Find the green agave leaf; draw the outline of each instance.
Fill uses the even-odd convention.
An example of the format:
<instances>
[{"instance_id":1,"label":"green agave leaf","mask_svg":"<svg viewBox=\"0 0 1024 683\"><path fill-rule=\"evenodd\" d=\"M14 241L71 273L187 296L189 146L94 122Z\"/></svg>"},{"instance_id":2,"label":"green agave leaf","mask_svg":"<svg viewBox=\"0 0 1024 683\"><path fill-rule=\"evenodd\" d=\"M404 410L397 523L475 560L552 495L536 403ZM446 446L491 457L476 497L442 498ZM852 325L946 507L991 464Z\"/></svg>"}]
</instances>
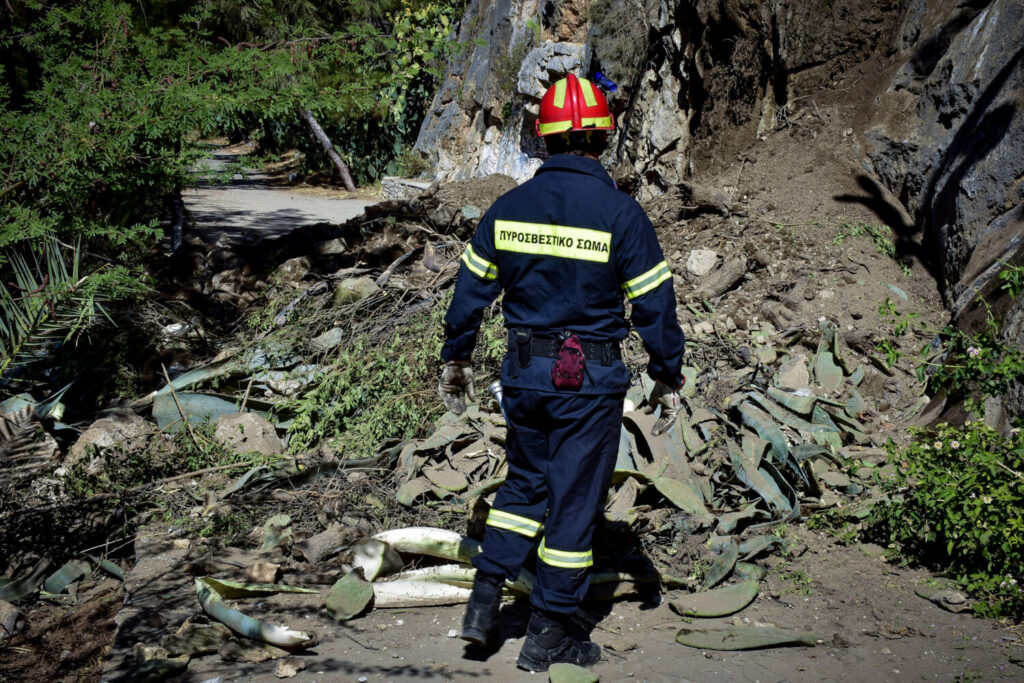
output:
<instances>
[{"instance_id":1,"label":"green agave leaf","mask_svg":"<svg viewBox=\"0 0 1024 683\"><path fill-rule=\"evenodd\" d=\"M66 563L59 569L44 580L43 588L47 592L53 594L58 594L63 592L70 585L88 575L90 571L90 566L86 563L79 560L71 560Z\"/></svg>"},{"instance_id":2,"label":"green agave leaf","mask_svg":"<svg viewBox=\"0 0 1024 683\"><path fill-rule=\"evenodd\" d=\"M712 564L704 578L703 586L705 589L712 588L726 578L731 574L739 555L739 546L734 539L730 539L730 541L725 547L714 559Z\"/></svg>"},{"instance_id":3,"label":"green agave leaf","mask_svg":"<svg viewBox=\"0 0 1024 683\"><path fill-rule=\"evenodd\" d=\"M772 444L772 448L777 452L779 458L784 459L788 457L789 450L785 436L768 414L755 406L749 400L740 404L739 409L743 422L754 429L760 437Z\"/></svg>"},{"instance_id":4,"label":"green agave leaf","mask_svg":"<svg viewBox=\"0 0 1024 683\"><path fill-rule=\"evenodd\" d=\"M43 581L46 571L50 564L49 558L42 558L36 565L28 576L21 579L12 580L0 587L0 600L10 602L14 602L27 596L35 592Z\"/></svg>"},{"instance_id":5,"label":"green agave leaf","mask_svg":"<svg viewBox=\"0 0 1024 683\"><path fill-rule=\"evenodd\" d=\"M281 584L248 584L240 582L210 577L206 577L204 581L224 599L233 599L271 595L281 593L295 593L316 594L317 590Z\"/></svg>"},{"instance_id":6,"label":"green agave leaf","mask_svg":"<svg viewBox=\"0 0 1024 683\"><path fill-rule=\"evenodd\" d=\"M758 581L747 581L716 589L688 595L669 603L671 609L682 616L711 617L725 616L742 610L754 600L758 593Z\"/></svg>"},{"instance_id":7,"label":"green agave leaf","mask_svg":"<svg viewBox=\"0 0 1024 683\"><path fill-rule=\"evenodd\" d=\"M282 626L271 624L255 619L225 605L222 597L217 588L222 582L207 577L198 577L195 581L198 599L203 610L211 617L222 623L237 634L286 649L305 649L318 643L316 635L311 632L300 632Z\"/></svg>"},{"instance_id":8,"label":"green agave leaf","mask_svg":"<svg viewBox=\"0 0 1024 683\"><path fill-rule=\"evenodd\" d=\"M668 477L656 477L651 481L657 490L676 507L695 516L702 517L710 517L710 513L703 503L703 496L688 485Z\"/></svg>"},{"instance_id":9,"label":"green agave leaf","mask_svg":"<svg viewBox=\"0 0 1024 683\"><path fill-rule=\"evenodd\" d=\"M809 415L817 399L814 395L801 396L784 391L775 387L769 387L767 390L768 395L780 404L789 409L801 414Z\"/></svg>"},{"instance_id":10,"label":"green agave leaf","mask_svg":"<svg viewBox=\"0 0 1024 683\"><path fill-rule=\"evenodd\" d=\"M326 606L329 616L336 621L347 621L362 613L374 599L374 589L371 583L364 578L360 570L353 570L337 581L329 590L326 600Z\"/></svg>"},{"instance_id":11,"label":"green agave leaf","mask_svg":"<svg viewBox=\"0 0 1024 683\"><path fill-rule=\"evenodd\" d=\"M736 577L744 581L752 581L757 582L763 579L767 573L766 568L756 564L742 561L738 561L734 569L734 573Z\"/></svg>"},{"instance_id":12,"label":"green agave leaf","mask_svg":"<svg viewBox=\"0 0 1024 683\"><path fill-rule=\"evenodd\" d=\"M699 629L684 627L677 632L676 641L681 644L696 648L714 650L747 650L788 645L816 645L818 638L813 633L770 627L745 627L735 626L722 629Z\"/></svg>"}]
</instances>

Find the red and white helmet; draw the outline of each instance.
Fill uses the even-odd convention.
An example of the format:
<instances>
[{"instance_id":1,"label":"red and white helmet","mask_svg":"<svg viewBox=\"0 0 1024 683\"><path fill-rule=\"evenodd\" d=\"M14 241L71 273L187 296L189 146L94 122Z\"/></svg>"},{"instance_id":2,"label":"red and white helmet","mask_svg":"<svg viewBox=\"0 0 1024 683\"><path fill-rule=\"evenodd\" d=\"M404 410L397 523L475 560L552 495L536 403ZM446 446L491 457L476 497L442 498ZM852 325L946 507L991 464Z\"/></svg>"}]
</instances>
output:
<instances>
[{"instance_id":1,"label":"red and white helmet","mask_svg":"<svg viewBox=\"0 0 1024 683\"><path fill-rule=\"evenodd\" d=\"M556 82L546 91L541 100L539 115L536 125L537 135L543 136L573 131L614 130L614 120L611 114L604 94L588 80L579 78L570 73L564 78Z\"/></svg>"}]
</instances>

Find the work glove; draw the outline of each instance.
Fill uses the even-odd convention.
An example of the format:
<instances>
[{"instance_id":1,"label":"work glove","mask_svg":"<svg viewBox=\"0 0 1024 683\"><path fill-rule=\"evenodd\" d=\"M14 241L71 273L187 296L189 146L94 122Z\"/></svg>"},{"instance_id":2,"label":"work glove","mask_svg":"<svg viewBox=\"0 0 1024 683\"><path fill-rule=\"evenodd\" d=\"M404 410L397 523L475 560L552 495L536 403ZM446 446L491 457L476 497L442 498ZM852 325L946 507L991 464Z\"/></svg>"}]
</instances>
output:
<instances>
[{"instance_id":1,"label":"work glove","mask_svg":"<svg viewBox=\"0 0 1024 683\"><path fill-rule=\"evenodd\" d=\"M453 361L445 364L440 377L438 389L441 400L448 409L457 415L461 415L466 407L466 395L472 401L477 400L473 383L473 370L467 361Z\"/></svg>"},{"instance_id":2,"label":"work glove","mask_svg":"<svg viewBox=\"0 0 1024 683\"><path fill-rule=\"evenodd\" d=\"M651 436L659 436L673 425L682 410L682 402L678 392L662 382L656 380L645 411L646 414L653 414L657 408L661 406L661 412L651 431Z\"/></svg>"}]
</instances>

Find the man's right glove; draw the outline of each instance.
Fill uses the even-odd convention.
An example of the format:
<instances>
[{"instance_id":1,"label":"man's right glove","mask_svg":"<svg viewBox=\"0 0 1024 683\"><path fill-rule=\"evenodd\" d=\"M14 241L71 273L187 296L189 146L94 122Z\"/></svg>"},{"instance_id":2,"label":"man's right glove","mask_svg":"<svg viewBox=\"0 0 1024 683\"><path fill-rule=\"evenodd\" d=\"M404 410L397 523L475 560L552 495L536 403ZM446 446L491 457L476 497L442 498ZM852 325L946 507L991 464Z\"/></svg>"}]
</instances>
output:
<instances>
[{"instance_id":1,"label":"man's right glove","mask_svg":"<svg viewBox=\"0 0 1024 683\"><path fill-rule=\"evenodd\" d=\"M673 425L683 408L681 399L678 392L662 382L656 380L645 411L646 414L653 414L658 406L662 408L661 412L651 431L652 436L658 436L669 429Z\"/></svg>"},{"instance_id":2,"label":"man's right glove","mask_svg":"<svg viewBox=\"0 0 1024 683\"><path fill-rule=\"evenodd\" d=\"M440 397L444 404L449 410L458 415L462 414L466 407L466 395L472 401L476 401L475 389L473 383L473 370L467 361L452 361L445 364L439 381L438 390Z\"/></svg>"}]
</instances>

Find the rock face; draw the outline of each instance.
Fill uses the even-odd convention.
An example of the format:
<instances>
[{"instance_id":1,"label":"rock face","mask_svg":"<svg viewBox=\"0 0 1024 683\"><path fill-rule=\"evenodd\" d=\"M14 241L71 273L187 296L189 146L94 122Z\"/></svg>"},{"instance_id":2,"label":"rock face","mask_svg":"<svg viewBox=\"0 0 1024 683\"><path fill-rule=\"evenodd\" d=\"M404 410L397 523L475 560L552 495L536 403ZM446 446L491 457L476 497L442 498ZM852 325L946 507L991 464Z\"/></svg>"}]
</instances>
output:
<instances>
[{"instance_id":1,"label":"rock face","mask_svg":"<svg viewBox=\"0 0 1024 683\"><path fill-rule=\"evenodd\" d=\"M865 162L862 184L878 197L891 192L914 218L912 226L895 216L889 221L907 247L914 232L925 231L925 260L943 288L948 305L965 327L979 316L971 307L980 291L1004 318L1004 334L1024 345L1024 296L1014 302L999 291L998 272L1008 264L1024 264L1020 250L1024 227L1024 2L1011 0L642 0L634 4L601 0L540 0L515 4L509 0L472 0L458 32L463 51L453 59L420 133L417 148L430 157L441 180L505 173L520 182L530 177L545 155L533 131L539 97L547 86L569 70L592 77L599 70L620 86L608 97L618 128L603 162L621 187L641 200L673 196L696 206L693 188L702 170L732 163L761 136L787 121L826 87L834 93L859 88L843 105L854 111L854 132ZM728 211L730 187L712 204Z\"/></svg>"},{"instance_id":2,"label":"rock face","mask_svg":"<svg viewBox=\"0 0 1024 683\"><path fill-rule=\"evenodd\" d=\"M867 116L862 136L864 150L877 177L905 204L919 228L932 238L936 274L940 276L954 314L961 312L991 282L1002 261L1011 260L1018 251L1024 231L1024 45L1024 6L1017 0L966 3L914 1L908 7L896 40L898 70Z\"/></svg>"},{"instance_id":3,"label":"rock face","mask_svg":"<svg viewBox=\"0 0 1024 683\"><path fill-rule=\"evenodd\" d=\"M435 179L447 181L502 172L521 182L531 176L545 156L533 130L539 100L547 86L570 71L591 76L600 70L619 85L608 99L620 131L604 161L619 183L642 199L668 193L692 175L697 165L730 159L753 141L758 132L775 125L778 108L827 82L831 77L865 58L899 22L890 0L826 0L762 2L758 0L660 0L633 4L601 0L552 0L519 4L503 0L472 0L458 31L463 50L450 61L442 85L423 124L416 146L435 167Z\"/></svg>"}]
</instances>

